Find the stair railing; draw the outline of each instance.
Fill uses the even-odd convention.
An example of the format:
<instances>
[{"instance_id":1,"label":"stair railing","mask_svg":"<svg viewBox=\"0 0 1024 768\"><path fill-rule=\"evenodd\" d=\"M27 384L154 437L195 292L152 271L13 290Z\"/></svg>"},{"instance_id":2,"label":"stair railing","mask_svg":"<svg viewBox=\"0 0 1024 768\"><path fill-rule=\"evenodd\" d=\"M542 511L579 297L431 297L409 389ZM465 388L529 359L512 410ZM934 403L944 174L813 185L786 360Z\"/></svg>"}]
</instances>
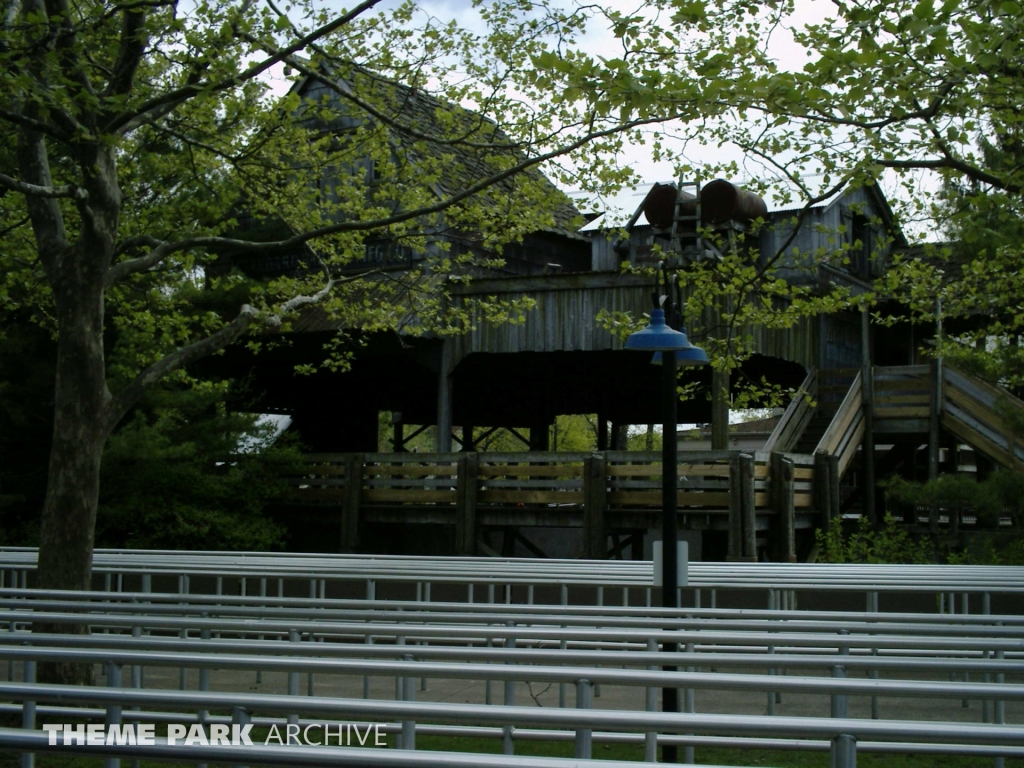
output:
<instances>
[{"instance_id":1,"label":"stair railing","mask_svg":"<svg viewBox=\"0 0 1024 768\"><path fill-rule=\"evenodd\" d=\"M862 411L863 397L862 374L858 372L829 426L815 449L815 454L820 453L838 456L839 476L843 474L855 455L863 436L865 426Z\"/></svg>"},{"instance_id":2,"label":"stair railing","mask_svg":"<svg viewBox=\"0 0 1024 768\"><path fill-rule=\"evenodd\" d=\"M943 404L941 418L942 426L957 437L974 446L1010 469L1024 470L1024 442L1010 431L1004 413L1006 409L1024 413L1024 403L1003 389L990 385L947 364L943 366Z\"/></svg>"},{"instance_id":3,"label":"stair railing","mask_svg":"<svg viewBox=\"0 0 1024 768\"><path fill-rule=\"evenodd\" d=\"M778 422L762 450L766 452L791 452L797 444L812 416L815 408L818 390L818 376L816 368L811 368Z\"/></svg>"}]
</instances>

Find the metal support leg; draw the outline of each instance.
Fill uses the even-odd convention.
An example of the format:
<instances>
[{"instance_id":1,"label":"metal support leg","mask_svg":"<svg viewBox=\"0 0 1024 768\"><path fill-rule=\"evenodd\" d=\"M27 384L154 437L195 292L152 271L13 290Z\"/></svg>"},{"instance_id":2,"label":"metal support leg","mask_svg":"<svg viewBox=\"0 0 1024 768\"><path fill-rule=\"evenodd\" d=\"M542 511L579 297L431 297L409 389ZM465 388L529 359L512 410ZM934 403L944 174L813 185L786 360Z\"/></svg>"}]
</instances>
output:
<instances>
[{"instance_id":1,"label":"metal support leg","mask_svg":"<svg viewBox=\"0 0 1024 768\"><path fill-rule=\"evenodd\" d=\"M408 750L416 750L416 741L415 720L403 720L401 723L401 749ZM403 694L402 699L407 702L411 702L415 701L416 688L414 676L408 676L403 679ZM407 661L413 661L412 655L407 655L403 658Z\"/></svg>"},{"instance_id":2,"label":"metal support leg","mask_svg":"<svg viewBox=\"0 0 1024 768\"><path fill-rule=\"evenodd\" d=\"M645 741L644 762L657 762L657 733L653 731L649 731L645 733ZM645 708L647 712L656 712L658 709L658 689L652 685L645 688ZM658 651L658 643L653 639L648 639L647 644L647 652L654 653ZM647 670L656 670L658 665L648 665Z\"/></svg>"},{"instance_id":3,"label":"metal support leg","mask_svg":"<svg viewBox=\"0 0 1024 768\"><path fill-rule=\"evenodd\" d=\"M590 760L592 756L592 729L580 728L576 730L574 758ZM580 709L590 709L592 705L592 691L590 681L583 679L576 682L576 706Z\"/></svg>"},{"instance_id":4,"label":"metal support leg","mask_svg":"<svg viewBox=\"0 0 1024 768\"><path fill-rule=\"evenodd\" d=\"M24 701L22 704L22 728L28 730L35 730L36 724L36 701ZM27 660L23 662L23 679L26 684L35 684L36 680L36 660ZM34 768L35 762L35 753L27 752L21 755L20 763L22 768Z\"/></svg>"},{"instance_id":5,"label":"metal support leg","mask_svg":"<svg viewBox=\"0 0 1024 768\"><path fill-rule=\"evenodd\" d=\"M830 762L831 768L856 768L856 738L848 734L841 734L834 737L831 742L831 758Z\"/></svg>"},{"instance_id":6,"label":"metal support leg","mask_svg":"<svg viewBox=\"0 0 1024 768\"><path fill-rule=\"evenodd\" d=\"M112 663L108 663L105 665L108 687L120 688L122 684L122 670L120 665ZM114 703L107 706L105 718L105 724L109 727L113 725L120 725L122 722L122 706ZM104 759L104 768L119 768L121 759L109 757Z\"/></svg>"}]
</instances>

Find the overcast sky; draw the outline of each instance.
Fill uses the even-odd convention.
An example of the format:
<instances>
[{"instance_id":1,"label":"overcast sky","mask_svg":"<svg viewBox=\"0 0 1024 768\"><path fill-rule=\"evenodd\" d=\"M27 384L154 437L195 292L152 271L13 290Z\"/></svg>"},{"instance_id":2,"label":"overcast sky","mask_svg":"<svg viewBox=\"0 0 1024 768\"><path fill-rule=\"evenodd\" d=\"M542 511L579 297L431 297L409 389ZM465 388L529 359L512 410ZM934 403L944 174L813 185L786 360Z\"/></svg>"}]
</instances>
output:
<instances>
[{"instance_id":1,"label":"overcast sky","mask_svg":"<svg viewBox=\"0 0 1024 768\"><path fill-rule=\"evenodd\" d=\"M794 44L790 30L794 27L821 22L835 8L831 0L797 0L795 13L788 24L773 31L769 50L781 68L795 70L802 68L808 60L806 51ZM482 33L486 30L471 0L427 0L419 3L421 11L443 21L456 20L462 27ZM747 161L734 146L691 146L686 150L689 161L711 163L735 160L744 170L739 178L728 179L741 185L751 176L764 176L757 165ZM646 181L668 181L674 178L674 169L669 162L654 163L648 146L638 145L626 148L622 156L622 162L632 168ZM612 56L618 45L610 31L595 24L581 42L582 48L594 55ZM619 0L606 0L607 4L624 12L638 12L644 7L642 2ZM284 92L290 84L277 69L275 91ZM892 198L897 194L896 185L883 178L881 188ZM401 0L385 0L376 8L381 10L396 7ZM324 0L340 9L352 1L340 3L335 0Z\"/></svg>"}]
</instances>

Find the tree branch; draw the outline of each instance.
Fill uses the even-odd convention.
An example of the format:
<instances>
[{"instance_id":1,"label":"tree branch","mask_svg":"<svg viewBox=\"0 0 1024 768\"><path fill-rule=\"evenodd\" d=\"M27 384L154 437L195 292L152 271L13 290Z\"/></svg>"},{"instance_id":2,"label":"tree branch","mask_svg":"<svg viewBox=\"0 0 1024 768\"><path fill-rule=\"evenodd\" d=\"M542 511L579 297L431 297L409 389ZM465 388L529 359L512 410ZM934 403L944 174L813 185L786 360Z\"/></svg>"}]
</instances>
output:
<instances>
[{"instance_id":1,"label":"tree branch","mask_svg":"<svg viewBox=\"0 0 1024 768\"><path fill-rule=\"evenodd\" d=\"M51 285L57 284L60 261L68 247L64 218L59 205L54 198L28 194L25 198L27 212L30 216L38 253ZM41 134L35 131L22 129L18 134L17 153L21 176L31 180L30 185L38 189L52 188L52 177L45 143ZM38 105L29 105L31 110L38 110Z\"/></svg>"},{"instance_id":2,"label":"tree branch","mask_svg":"<svg viewBox=\"0 0 1024 768\"><path fill-rule=\"evenodd\" d=\"M27 195L48 198L68 198L85 201L88 197L86 191L73 185L51 186L44 186L32 184L15 179L0 172L0 186Z\"/></svg>"},{"instance_id":3,"label":"tree branch","mask_svg":"<svg viewBox=\"0 0 1024 768\"><path fill-rule=\"evenodd\" d=\"M241 309L235 319L213 334L203 339L176 350L142 371L138 376L114 397L108 403L106 416L106 429L109 434L148 388L172 371L180 368L224 348L238 338L246 331L258 314L256 309L246 303Z\"/></svg>"},{"instance_id":4,"label":"tree branch","mask_svg":"<svg viewBox=\"0 0 1024 768\"><path fill-rule=\"evenodd\" d=\"M225 348L244 334L260 314L252 305L244 304L236 318L212 335L176 350L144 370L108 403L106 418L106 428L108 433L114 429L127 412L139 399L147 389L171 372ZM281 326L284 316L301 308L322 301L333 289L335 282L329 279L322 289L314 294L294 297L280 307L279 311L264 320L268 326L276 328Z\"/></svg>"},{"instance_id":5,"label":"tree branch","mask_svg":"<svg viewBox=\"0 0 1024 768\"><path fill-rule=\"evenodd\" d=\"M138 240L136 244L156 245L148 255L113 265L107 272L104 285L108 287L127 276L152 267L174 253L193 248L208 248L231 249L247 253L265 253L291 249L316 239L343 232L371 231L441 212L503 181L539 164L569 153L594 140L637 127L665 121L666 117L650 117L590 132L563 146L531 158L524 159L515 165L485 178L457 193L426 206L367 221L351 220L321 227L278 241L258 242L211 236L187 238L173 242L163 242L156 239Z\"/></svg>"},{"instance_id":6,"label":"tree branch","mask_svg":"<svg viewBox=\"0 0 1024 768\"><path fill-rule=\"evenodd\" d=\"M320 39L341 28L382 1L380 0L365 0L361 4L337 19L322 26L284 48L279 53L272 55L235 76L213 83L194 82L145 102L136 111L119 114L105 125L105 130L123 135L172 111L186 101L201 93L213 93L231 88L253 79L286 57L298 52Z\"/></svg>"},{"instance_id":7,"label":"tree branch","mask_svg":"<svg viewBox=\"0 0 1024 768\"><path fill-rule=\"evenodd\" d=\"M146 36L143 31L147 14L141 9L126 9L123 16L118 55L117 59L113 67L113 72L105 92L106 96L127 94L131 89L136 72L146 48Z\"/></svg>"},{"instance_id":8,"label":"tree branch","mask_svg":"<svg viewBox=\"0 0 1024 768\"><path fill-rule=\"evenodd\" d=\"M887 168L913 170L917 169L928 170L933 170L946 168L955 170L973 180L979 181L1001 190L1015 194L1020 194L1024 189L1021 185L1008 182L977 167L951 156L947 156L941 159L925 160L876 159L872 162Z\"/></svg>"},{"instance_id":9,"label":"tree branch","mask_svg":"<svg viewBox=\"0 0 1024 768\"><path fill-rule=\"evenodd\" d=\"M479 142L468 141L464 138L446 139L441 136L426 134L409 125L400 122L357 95L346 82L334 80L292 56L283 56L283 61L303 75L322 84L382 123L407 136L441 145L455 145L478 149L516 149L519 145L511 143ZM250 35L245 37L251 43L259 46L269 54L277 54L277 49ZM487 125L482 117L476 127ZM325 59L331 59L326 54L322 54ZM314 46L315 50L320 50L318 46Z\"/></svg>"},{"instance_id":10,"label":"tree branch","mask_svg":"<svg viewBox=\"0 0 1024 768\"><path fill-rule=\"evenodd\" d=\"M70 135L48 123L0 107L0 119L22 128L26 128L49 136L62 142L68 142Z\"/></svg>"}]
</instances>

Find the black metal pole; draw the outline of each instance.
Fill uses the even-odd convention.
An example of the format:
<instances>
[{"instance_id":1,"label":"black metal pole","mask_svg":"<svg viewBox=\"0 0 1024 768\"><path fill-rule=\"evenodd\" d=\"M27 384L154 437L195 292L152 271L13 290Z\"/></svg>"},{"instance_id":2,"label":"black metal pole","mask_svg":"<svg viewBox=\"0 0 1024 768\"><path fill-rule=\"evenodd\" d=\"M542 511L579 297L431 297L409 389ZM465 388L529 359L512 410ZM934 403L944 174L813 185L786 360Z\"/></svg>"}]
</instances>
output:
<instances>
[{"instance_id":1,"label":"black metal pole","mask_svg":"<svg viewBox=\"0 0 1024 768\"><path fill-rule=\"evenodd\" d=\"M662 495L663 499L662 520L662 603L664 608L677 608L677 548L678 532L677 509L677 443L676 438L677 406L676 355L674 351L662 351L663 387L663 441L662 458L663 468ZM678 712L678 690L674 687L665 687L663 691L663 712ZM677 749L675 745L664 745L662 751L663 762L676 763ZM674 653L677 649L677 643L663 643L664 652ZM665 671L677 671L675 666L664 666Z\"/></svg>"}]
</instances>

